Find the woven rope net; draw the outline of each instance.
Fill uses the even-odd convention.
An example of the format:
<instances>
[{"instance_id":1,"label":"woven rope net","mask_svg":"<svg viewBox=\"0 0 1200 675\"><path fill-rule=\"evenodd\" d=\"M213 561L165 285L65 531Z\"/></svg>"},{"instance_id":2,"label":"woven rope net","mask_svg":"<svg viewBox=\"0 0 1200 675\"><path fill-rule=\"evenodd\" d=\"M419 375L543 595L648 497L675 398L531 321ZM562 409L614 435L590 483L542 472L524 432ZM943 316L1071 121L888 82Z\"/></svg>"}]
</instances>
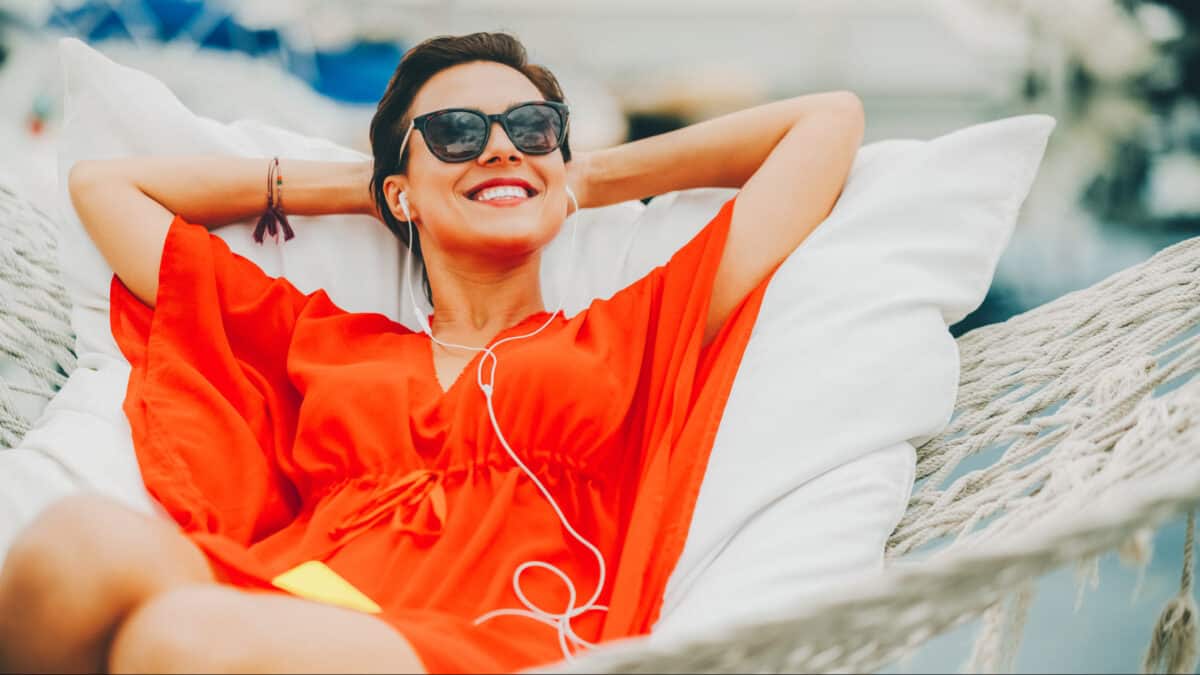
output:
<instances>
[{"instance_id":1,"label":"woven rope net","mask_svg":"<svg viewBox=\"0 0 1200 675\"><path fill-rule=\"evenodd\" d=\"M56 252L57 228L51 219L0 183L0 448L14 447L28 431L39 413L75 367L74 338L70 323L70 303L59 274Z\"/></svg>"},{"instance_id":2,"label":"woven rope net","mask_svg":"<svg viewBox=\"0 0 1200 675\"><path fill-rule=\"evenodd\" d=\"M1200 503L1200 378L1192 378L1200 369L1200 237L1164 250L1149 261L1003 323L976 329L958 340L963 365L956 411L945 431L918 449L917 484L907 512L887 544L888 570L883 575L799 608L681 646L659 648L637 639L604 646L549 670L580 672L719 672L870 671L903 657L930 638L980 615L982 628L967 670L1010 671L1036 577L1070 563L1088 569L1101 553L1144 540L1146 531ZM0 185L0 447L14 447L75 365L67 297L56 269L54 224ZM1165 607L1146 653L1145 669L1188 673L1195 665L1195 610L1191 585L1193 522L1190 518L1180 593Z\"/></svg>"}]
</instances>

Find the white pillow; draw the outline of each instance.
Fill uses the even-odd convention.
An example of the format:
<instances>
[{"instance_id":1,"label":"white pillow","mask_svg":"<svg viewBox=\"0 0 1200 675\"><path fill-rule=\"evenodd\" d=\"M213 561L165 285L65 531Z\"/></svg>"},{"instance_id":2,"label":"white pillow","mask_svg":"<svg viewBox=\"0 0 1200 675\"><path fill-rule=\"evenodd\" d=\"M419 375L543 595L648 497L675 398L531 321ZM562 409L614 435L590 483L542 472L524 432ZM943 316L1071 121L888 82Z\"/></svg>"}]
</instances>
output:
<instances>
[{"instance_id":1,"label":"white pillow","mask_svg":"<svg viewBox=\"0 0 1200 675\"><path fill-rule=\"evenodd\" d=\"M858 583L867 575L882 572L885 543L905 512L915 473L915 451L909 443L902 442L834 468L793 489L762 510L749 515L710 563L701 567L677 568L662 615L650 638L657 645L694 640L707 633L720 634L734 624L751 621L775 614L784 616L804 606L805 600L833 591L840 585ZM711 503L712 492L699 498Z\"/></svg>"},{"instance_id":2,"label":"white pillow","mask_svg":"<svg viewBox=\"0 0 1200 675\"><path fill-rule=\"evenodd\" d=\"M840 466L844 475L879 476L879 465L857 459L894 453L906 440L936 433L950 417L957 380L957 350L945 326L981 302L1053 123L1045 117L1013 119L973 128L930 142L888 142L863 148L836 211L775 274L733 389L703 484L685 551L668 587L663 619L679 627L704 623L688 624L685 599L707 594L738 602L724 613L751 612L759 598L730 594L730 575L705 572L727 555L753 562L757 538L736 535L748 525L778 514L795 523L769 542L774 557L786 550L798 562L811 553L803 522L788 507L805 503L805 485ZM107 293L111 272L85 234L66 198L65 175L77 159L153 153L224 153L320 159L351 159L361 156L331 144L255 123L221 124L192 115L161 83L142 73L118 66L79 42L66 39L61 48L67 80L67 112L59 164L64 229L59 255L73 302L81 366L37 423L38 452L71 467L81 482L97 486L145 510L151 504L141 487L109 475L138 475L121 406L128 369L108 330ZM542 276L549 300L561 289L558 273L569 263L577 270L566 307L573 314L595 297L607 297L665 261L716 213L729 191L697 190L657 198L646 209L636 202L581 215L577 261L565 259L566 228L544 254ZM379 311L411 326L399 277L402 246L379 223L368 218L321 218L318 224L296 218L297 238L282 246L252 244L248 225L224 227L216 233L270 274L285 275L303 291L324 287L335 301L351 311ZM843 502L847 522L860 524L821 552L827 561L846 560L845 568L862 568L863 541L879 549L907 500L911 475L899 470L881 480L865 481L878 497ZM113 424L113 434L69 438L69 414L84 413ZM743 565L737 587L756 584L754 565ZM338 251L341 264L331 264L324 252ZM366 268L379 285L361 283Z\"/></svg>"},{"instance_id":3,"label":"white pillow","mask_svg":"<svg viewBox=\"0 0 1200 675\"><path fill-rule=\"evenodd\" d=\"M668 587L657 632L664 639L754 616L829 586L840 577L830 559L854 566L855 551L877 531L854 526L864 521L862 511L833 511L834 526L825 521L832 514L809 509L808 483L874 452L885 454L906 440L917 446L943 428L951 416L958 386L958 350L948 328L981 303L1040 163L1054 120L1042 114L976 125L929 141L886 141L862 148L834 211L781 266L769 286L725 410L682 556ZM859 532L855 540L837 539L814 551L809 534L832 527ZM774 524L790 545L745 533L753 521ZM911 471L895 471L891 485L903 505L911 492ZM793 551L791 584L779 578L777 560L782 549ZM709 594L735 602L718 615L709 611ZM903 512L896 512L886 537ZM715 211L715 199L702 212Z\"/></svg>"}]
</instances>

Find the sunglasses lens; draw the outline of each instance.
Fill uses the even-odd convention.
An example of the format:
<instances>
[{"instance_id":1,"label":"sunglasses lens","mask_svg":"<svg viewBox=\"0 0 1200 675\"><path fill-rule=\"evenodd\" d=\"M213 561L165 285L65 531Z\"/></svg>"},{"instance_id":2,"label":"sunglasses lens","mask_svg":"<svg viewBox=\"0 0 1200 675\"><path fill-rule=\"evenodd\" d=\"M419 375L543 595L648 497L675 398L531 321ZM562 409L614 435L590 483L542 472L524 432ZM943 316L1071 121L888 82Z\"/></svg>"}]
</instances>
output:
<instances>
[{"instance_id":1,"label":"sunglasses lens","mask_svg":"<svg viewBox=\"0 0 1200 675\"><path fill-rule=\"evenodd\" d=\"M487 133L487 121L479 115L464 111L451 111L434 116L427 122L424 133L427 142L432 152L445 161L464 161L475 157L482 151Z\"/></svg>"},{"instance_id":2,"label":"sunglasses lens","mask_svg":"<svg viewBox=\"0 0 1200 675\"><path fill-rule=\"evenodd\" d=\"M563 121L558 111L549 105L539 104L528 104L511 110L506 117L506 126L513 144L521 151L530 154L546 154L557 148L561 142L563 131Z\"/></svg>"}]
</instances>

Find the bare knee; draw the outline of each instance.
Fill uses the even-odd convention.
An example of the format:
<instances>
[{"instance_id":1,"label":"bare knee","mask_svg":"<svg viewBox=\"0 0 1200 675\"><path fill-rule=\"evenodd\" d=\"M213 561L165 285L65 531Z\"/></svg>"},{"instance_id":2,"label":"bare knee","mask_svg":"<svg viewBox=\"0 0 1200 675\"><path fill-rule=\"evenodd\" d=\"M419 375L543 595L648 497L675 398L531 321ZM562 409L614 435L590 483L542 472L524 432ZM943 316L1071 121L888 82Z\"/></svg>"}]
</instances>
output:
<instances>
[{"instance_id":1,"label":"bare knee","mask_svg":"<svg viewBox=\"0 0 1200 675\"><path fill-rule=\"evenodd\" d=\"M5 583L47 592L77 588L80 583L99 583L118 592L154 585L163 579L196 580L211 579L211 574L202 554L171 526L134 511L114 500L98 495L84 494L64 498L46 508L14 541L4 565L2 578Z\"/></svg>"},{"instance_id":2,"label":"bare knee","mask_svg":"<svg viewBox=\"0 0 1200 675\"><path fill-rule=\"evenodd\" d=\"M122 571L132 583L136 567L112 565L112 558L120 553L106 549L102 534L109 526L101 527L97 520L109 507L108 503L97 502L91 496L72 496L55 503L43 511L14 541L6 558L0 578L0 614L11 615L19 608L21 614L37 616L45 608L57 608L61 614L69 616L77 613L79 607L62 606L61 602L93 603L99 600L94 591L110 587L118 591L110 581L119 581ZM83 592L87 586L96 586L91 592Z\"/></svg>"},{"instance_id":3,"label":"bare knee","mask_svg":"<svg viewBox=\"0 0 1200 675\"><path fill-rule=\"evenodd\" d=\"M3 666L56 667L102 659L108 638L120 618L146 598L173 584L198 581L212 576L202 555L171 527L133 511L111 499L95 495L75 495L48 506L14 541L0 572L0 652L4 652Z\"/></svg>"}]
</instances>

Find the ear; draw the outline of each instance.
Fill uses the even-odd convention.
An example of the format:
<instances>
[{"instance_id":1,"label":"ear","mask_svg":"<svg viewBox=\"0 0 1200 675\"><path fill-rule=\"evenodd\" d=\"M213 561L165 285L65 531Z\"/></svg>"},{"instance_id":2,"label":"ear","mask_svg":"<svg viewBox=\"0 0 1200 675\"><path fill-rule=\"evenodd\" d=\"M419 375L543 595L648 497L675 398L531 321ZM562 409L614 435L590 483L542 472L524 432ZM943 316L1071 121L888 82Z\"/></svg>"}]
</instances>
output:
<instances>
[{"instance_id":1,"label":"ear","mask_svg":"<svg viewBox=\"0 0 1200 675\"><path fill-rule=\"evenodd\" d=\"M409 185L405 176L401 174L396 174L385 177L383 184L383 190L387 203L387 208L398 221L405 222L408 218L400 204L400 193L408 190ZM409 209L412 213L414 220L419 220L419 214L410 196L408 202Z\"/></svg>"}]
</instances>

